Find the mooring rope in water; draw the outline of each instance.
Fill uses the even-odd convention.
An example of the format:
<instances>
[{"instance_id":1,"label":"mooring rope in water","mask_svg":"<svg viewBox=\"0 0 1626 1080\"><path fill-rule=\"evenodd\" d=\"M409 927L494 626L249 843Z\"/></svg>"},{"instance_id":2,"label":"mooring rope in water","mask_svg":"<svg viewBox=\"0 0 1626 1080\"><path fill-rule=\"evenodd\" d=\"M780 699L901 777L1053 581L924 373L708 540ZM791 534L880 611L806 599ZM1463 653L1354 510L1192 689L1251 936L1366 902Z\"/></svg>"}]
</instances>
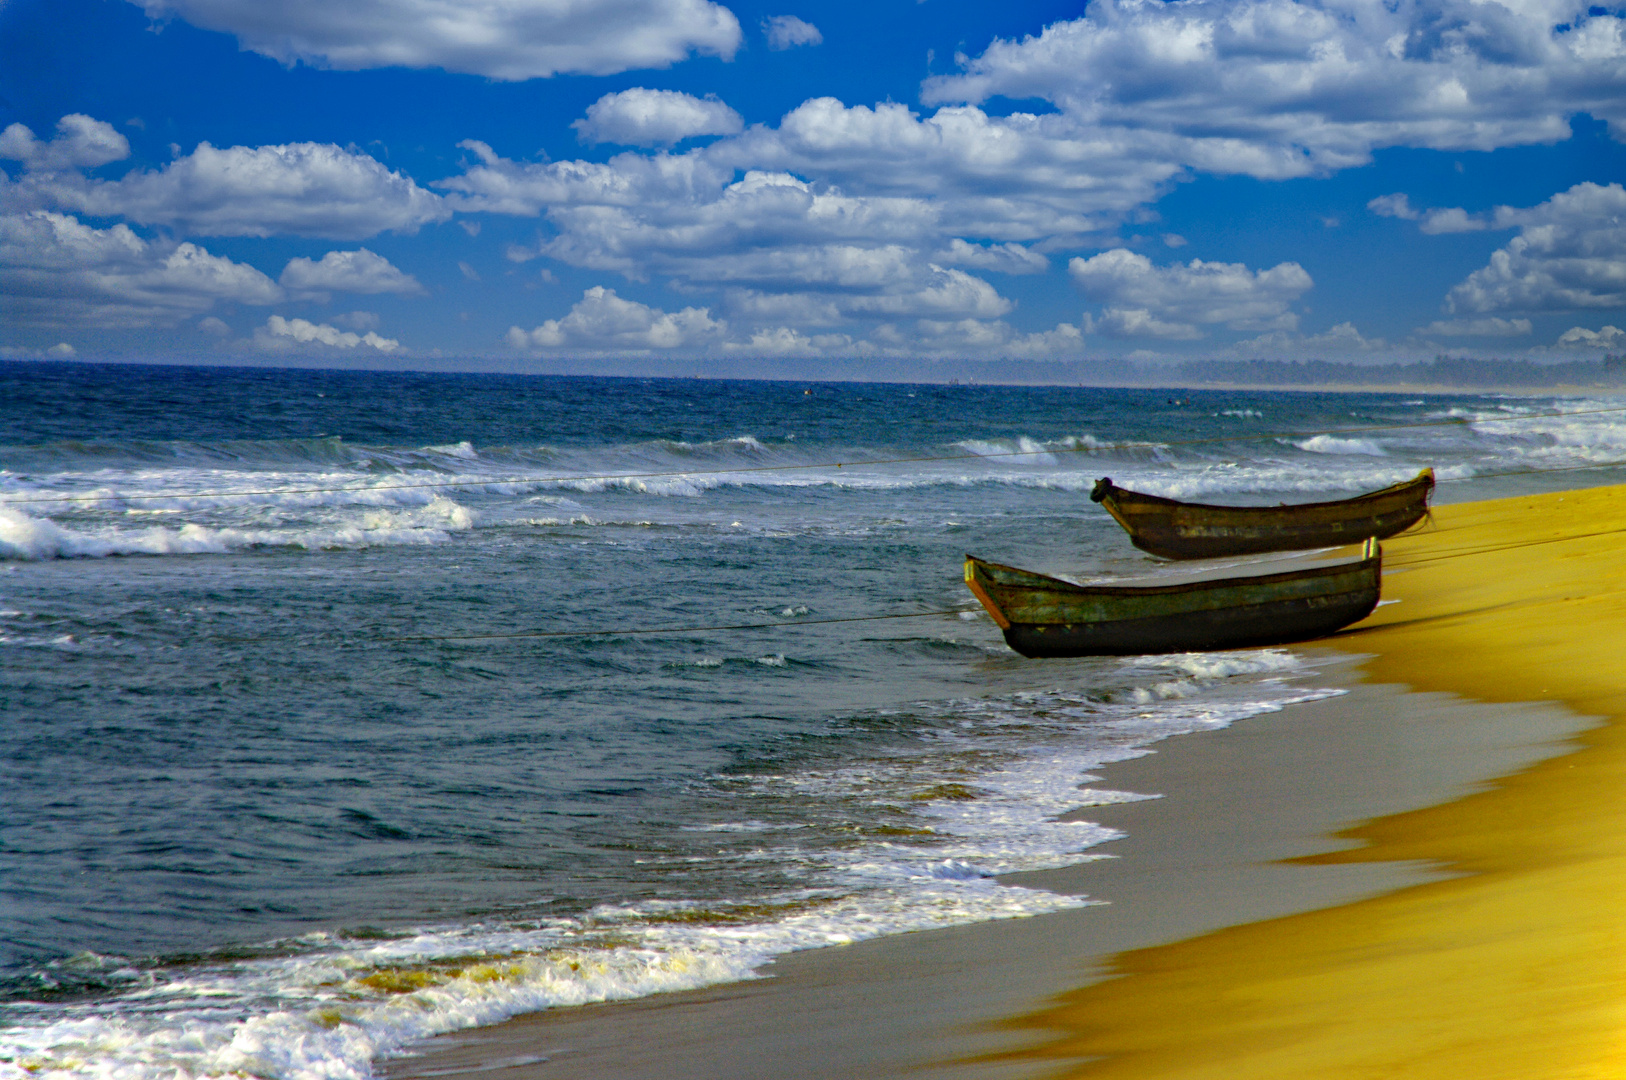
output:
<instances>
[{"instance_id":1,"label":"mooring rope in water","mask_svg":"<svg viewBox=\"0 0 1626 1080\"><path fill-rule=\"evenodd\" d=\"M1601 409L1561 411L1474 420L1458 417L1435 420L1312 431L1264 433L1241 433L1184 440L1105 442L1094 445L1025 450L917 456L798 464L747 466L722 469L652 471L648 472L497 478L477 480L431 481L363 487L352 484L324 487L114 495L90 494L12 498L0 494L0 506L87 502L204 499L339 493L369 494L406 490L491 488L512 485L542 485L593 482L612 483L622 481L843 468L1088 453L1139 448L1152 449L1220 443L1332 437L1388 431L1584 416L1626 412L1626 406ZM1606 468L1618 463L1575 468ZM1480 478L1466 477L1443 482Z\"/></svg>"}]
</instances>

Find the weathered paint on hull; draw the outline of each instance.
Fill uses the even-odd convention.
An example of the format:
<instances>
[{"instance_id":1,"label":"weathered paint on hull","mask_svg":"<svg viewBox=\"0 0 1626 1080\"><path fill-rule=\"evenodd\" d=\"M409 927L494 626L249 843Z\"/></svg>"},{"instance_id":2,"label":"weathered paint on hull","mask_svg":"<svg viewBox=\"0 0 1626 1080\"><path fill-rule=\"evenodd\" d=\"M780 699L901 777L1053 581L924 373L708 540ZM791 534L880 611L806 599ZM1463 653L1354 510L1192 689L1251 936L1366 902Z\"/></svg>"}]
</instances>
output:
<instances>
[{"instance_id":1,"label":"weathered paint on hull","mask_svg":"<svg viewBox=\"0 0 1626 1080\"><path fill-rule=\"evenodd\" d=\"M966 582L1003 631L1010 648L1028 657L1064 657L1202 651L1284 644L1321 638L1365 617L1375 608L1380 596L1381 554L1373 541L1361 561L1267 575L1143 588L1084 586L967 557Z\"/></svg>"},{"instance_id":2,"label":"weathered paint on hull","mask_svg":"<svg viewBox=\"0 0 1626 1080\"><path fill-rule=\"evenodd\" d=\"M1413 480L1349 500L1270 507L1231 507L1181 502L1121 489L1102 479L1092 494L1128 533L1133 545L1156 556L1173 559L1190 559L1329 547L1361 542L1368 537L1387 538L1413 526L1428 513L1427 501L1435 483L1432 469L1425 469Z\"/></svg>"}]
</instances>

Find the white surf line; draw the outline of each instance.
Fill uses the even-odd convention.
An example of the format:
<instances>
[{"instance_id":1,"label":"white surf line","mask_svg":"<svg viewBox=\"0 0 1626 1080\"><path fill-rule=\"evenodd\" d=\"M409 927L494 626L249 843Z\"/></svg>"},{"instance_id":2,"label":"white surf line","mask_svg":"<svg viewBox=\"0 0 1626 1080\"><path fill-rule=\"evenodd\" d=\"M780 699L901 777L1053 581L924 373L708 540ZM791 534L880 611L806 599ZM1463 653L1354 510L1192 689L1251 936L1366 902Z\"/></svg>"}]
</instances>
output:
<instances>
[{"instance_id":1,"label":"white surf line","mask_svg":"<svg viewBox=\"0 0 1626 1080\"><path fill-rule=\"evenodd\" d=\"M31 504L314 494L347 492L368 493L422 489L474 488L507 485L577 483L585 481L610 482L621 480L689 477L869 466L873 465L959 461L1072 453L1088 453L1127 448L1188 446L1224 442L1275 440L1437 427L1468 426L1474 423L1510 423L1520 421L1626 412L1626 407L1530 414L1473 421L1457 418L1444 420L1346 428L1320 432L1308 431L1249 434L1245 433L1188 440L1107 442L1096 445L1029 450L886 458L858 461L826 462L700 470L677 470L653 472L498 478L478 480L428 482L368 487L353 486L124 495L71 495L13 499L0 495L0 505L14 506ZM1626 463L1622 461L1573 468L1605 468ZM1573 471L1566 469L1521 471Z\"/></svg>"}]
</instances>

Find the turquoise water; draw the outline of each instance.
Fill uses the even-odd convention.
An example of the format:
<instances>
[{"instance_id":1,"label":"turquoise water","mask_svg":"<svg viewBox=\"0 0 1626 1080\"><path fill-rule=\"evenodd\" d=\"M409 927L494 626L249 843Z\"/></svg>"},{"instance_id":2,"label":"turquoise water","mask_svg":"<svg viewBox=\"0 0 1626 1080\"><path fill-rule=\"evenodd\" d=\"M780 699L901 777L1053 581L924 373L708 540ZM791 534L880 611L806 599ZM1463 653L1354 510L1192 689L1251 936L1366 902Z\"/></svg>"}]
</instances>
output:
<instances>
[{"instance_id":1,"label":"turquoise water","mask_svg":"<svg viewBox=\"0 0 1626 1080\"><path fill-rule=\"evenodd\" d=\"M959 580L963 553L1092 578L1159 571L1086 496L1096 478L1175 497L1238 501L1338 497L1437 468L1444 501L1622 478L1618 471L1554 472L1626 458L1626 425L1609 400L583 379L0 364L0 703L4 763L0 1075L366 1077L372 1061L426 1035L527 1011L739 978L783 951L1088 903L1002 883L998 875L1080 861L1111 832L1054 818L1070 808L1135 796L1094 787L1092 769L1166 739L1329 693L1292 648L1167 657L1029 662L1009 652Z\"/></svg>"}]
</instances>

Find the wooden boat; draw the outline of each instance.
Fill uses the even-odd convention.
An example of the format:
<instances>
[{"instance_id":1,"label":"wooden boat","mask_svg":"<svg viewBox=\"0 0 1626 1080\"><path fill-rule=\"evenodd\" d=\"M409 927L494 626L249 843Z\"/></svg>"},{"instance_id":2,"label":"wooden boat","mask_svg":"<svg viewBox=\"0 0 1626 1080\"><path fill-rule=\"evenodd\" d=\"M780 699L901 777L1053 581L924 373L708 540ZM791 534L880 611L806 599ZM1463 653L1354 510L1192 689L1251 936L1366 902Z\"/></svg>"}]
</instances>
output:
<instances>
[{"instance_id":1,"label":"wooden boat","mask_svg":"<svg viewBox=\"0 0 1626 1080\"><path fill-rule=\"evenodd\" d=\"M1363 541L1366 537L1387 538L1412 526L1428 513L1428 499L1436 483L1432 468L1422 470L1414 479L1349 499L1292 505L1238 507L1187 503L1131 491L1114 485L1109 477L1099 480L1090 494L1124 527L1135 547L1166 559L1188 559L1339 546Z\"/></svg>"},{"instance_id":2,"label":"wooden boat","mask_svg":"<svg viewBox=\"0 0 1626 1080\"><path fill-rule=\"evenodd\" d=\"M965 582L1002 630L1009 647L1027 657L1064 657L1201 651L1283 644L1325 636L1363 618L1376 607L1380 593L1381 548L1373 538L1360 547L1356 561L1323 562L1282 572L1144 586L1087 586L966 556Z\"/></svg>"}]
</instances>

